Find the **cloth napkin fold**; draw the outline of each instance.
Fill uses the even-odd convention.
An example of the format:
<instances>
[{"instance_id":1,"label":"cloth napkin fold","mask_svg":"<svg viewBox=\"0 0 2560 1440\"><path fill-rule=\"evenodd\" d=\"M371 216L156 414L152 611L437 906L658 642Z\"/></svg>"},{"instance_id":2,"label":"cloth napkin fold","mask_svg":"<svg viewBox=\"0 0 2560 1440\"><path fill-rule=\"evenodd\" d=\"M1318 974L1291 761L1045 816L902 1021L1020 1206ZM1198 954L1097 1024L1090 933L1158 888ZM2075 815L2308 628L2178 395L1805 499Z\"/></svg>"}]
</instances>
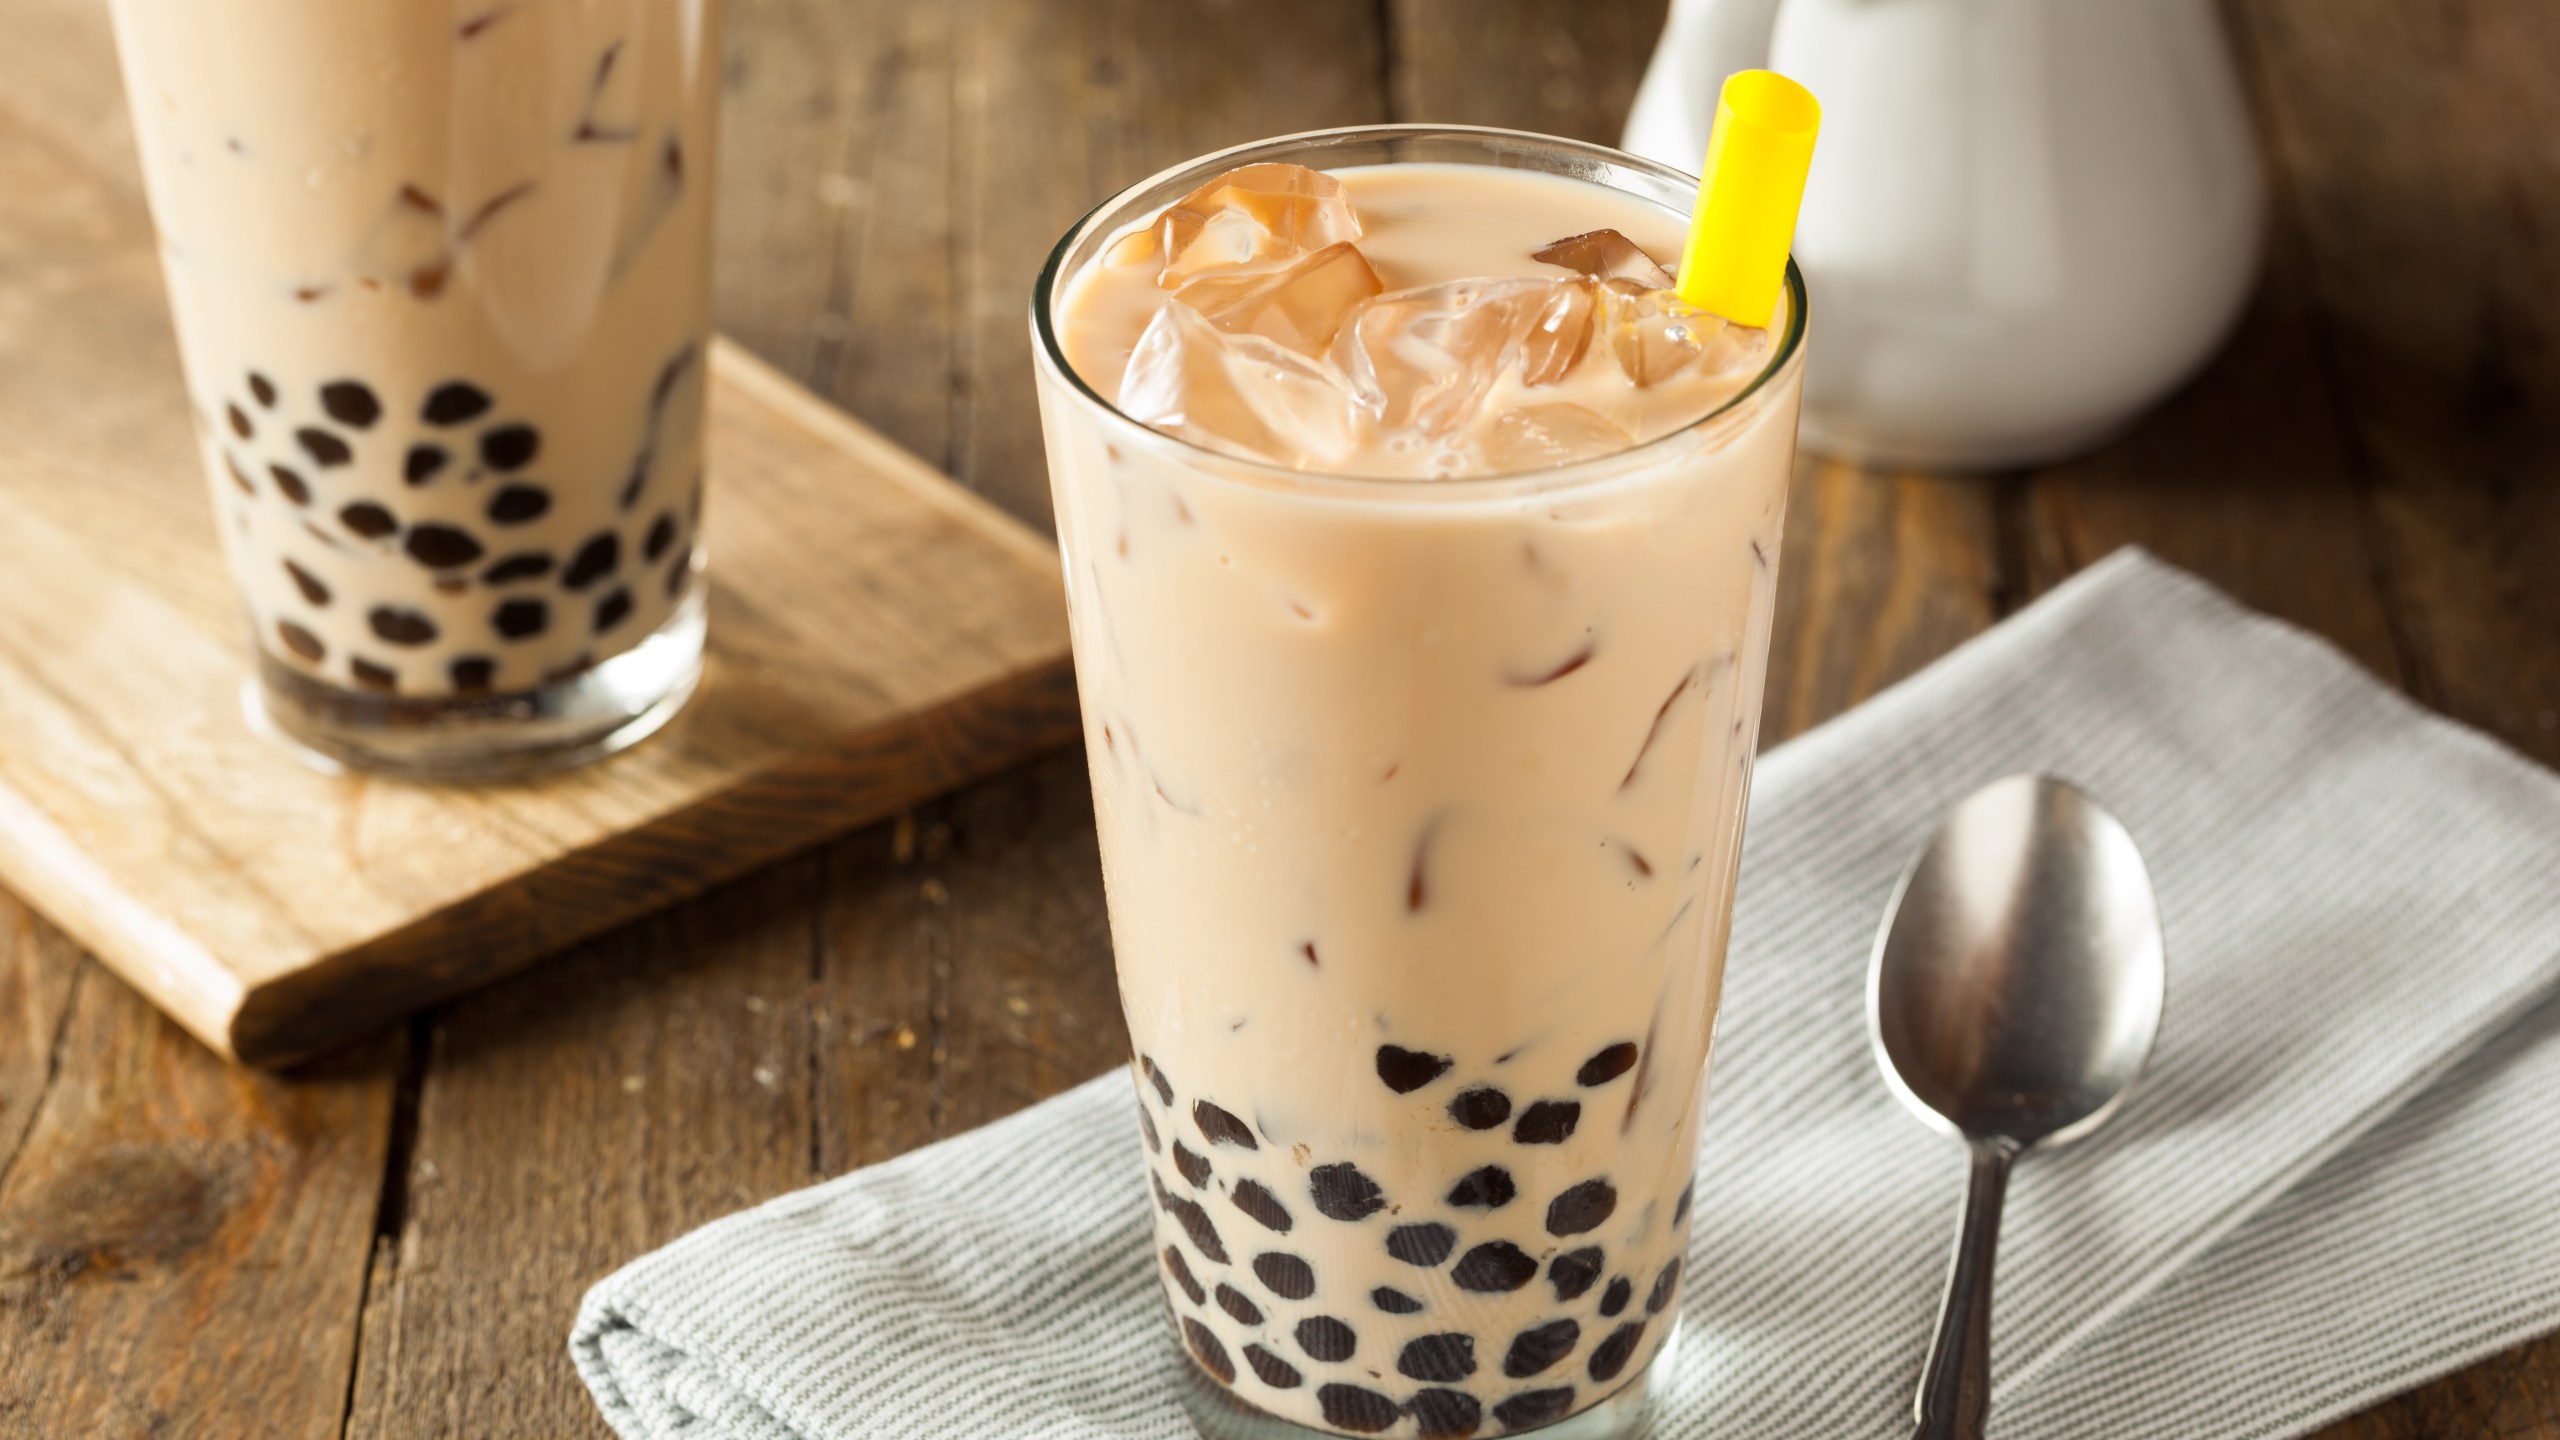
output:
<instances>
[{"instance_id":1,"label":"cloth napkin fold","mask_svg":"<svg viewBox=\"0 0 2560 1440\"><path fill-rule=\"evenodd\" d=\"M2024 1162L2011 1191L1996 1300L1995 1435L2118 1440L2290 1436L2560 1323L2560 1000L2560 779L2386 691L2318 640L2239 608L2194 579L2128 550L1899 686L1764 759L1757 780L1699 1174L1683 1333L1656 1434L1899 1437L1942 1282L1964 1172L1959 1151L1899 1109L1875 1073L1863 1030L1863 975L1874 930L1899 869L1949 804L1999 774L2045 769L2082 784L2123 818L2150 862L2169 940L2170 1006L2150 1072L2124 1110L2091 1141ZM607 1420L626 1438L1178 1440L1191 1434L1174 1401L1177 1358L1158 1305L1127 1077L1115 1072L991 1126L714 1223L606 1277L584 1299L571 1351Z\"/></svg>"}]
</instances>

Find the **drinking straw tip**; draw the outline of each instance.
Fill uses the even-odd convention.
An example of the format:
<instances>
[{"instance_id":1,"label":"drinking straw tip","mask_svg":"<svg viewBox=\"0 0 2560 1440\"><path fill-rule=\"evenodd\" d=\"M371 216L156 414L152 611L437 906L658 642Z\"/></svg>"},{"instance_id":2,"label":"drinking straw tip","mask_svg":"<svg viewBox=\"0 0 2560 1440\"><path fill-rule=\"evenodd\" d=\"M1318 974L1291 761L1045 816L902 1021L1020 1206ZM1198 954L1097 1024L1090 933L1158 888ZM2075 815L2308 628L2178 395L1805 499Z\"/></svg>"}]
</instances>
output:
<instances>
[{"instance_id":1,"label":"drinking straw tip","mask_svg":"<svg viewBox=\"0 0 2560 1440\"><path fill-rule=\"evenodd\" d=\"M1745 70L1729 76L1723 87L1702 173L1699 196L1677 280L1678 294L1686 301L1737 323L1765 327L1774 313L1820 121L1820 105L1799 83L1768 70Z\"/></svg>"}]
</instances>

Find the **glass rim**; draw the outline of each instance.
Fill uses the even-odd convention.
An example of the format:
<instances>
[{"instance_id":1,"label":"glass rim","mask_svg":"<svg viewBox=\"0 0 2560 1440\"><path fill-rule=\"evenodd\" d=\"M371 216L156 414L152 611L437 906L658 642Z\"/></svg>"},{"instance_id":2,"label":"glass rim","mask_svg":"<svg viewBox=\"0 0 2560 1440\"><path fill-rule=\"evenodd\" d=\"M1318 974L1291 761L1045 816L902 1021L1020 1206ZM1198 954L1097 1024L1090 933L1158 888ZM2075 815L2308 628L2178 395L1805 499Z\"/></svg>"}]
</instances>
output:
<instances>
[{"instance_id":1,"label":"glass rim","mask_svg":"<svg viewBox=\"0 0 2560 1440\"><path fill-rule=\"evenodd\" d=\"M1787 325L1769 359L1740 391L1683 426L1608 454L1542 469L1449 479L1352 475L1328 470L1304 470L1216 450L1140 423L1098 394L1068 360L1058 337L1053 299L1067 278L1067 257L1103 223L1136 196L1287 151L1358 139L1445 138L1480 141L1496 156L1507 147L1582 157L1695 189L1699 178L1672 166L1592 142L1505 128L1441 124L1391 123L1326 128L1270 137L1209 152L1158 171L1107 196L1068 228L1044 260L1031 300L1036 363L1060 376L1080 400L1149 443L1170 445L1214 463L1200 466L1203 473L1224 481L1248 477L1270 488L1395 495L1409 500L1475 498L1512 491L1544 492L1576 486L1640 469L1671 446L1738 411L1801 360L1809 306L1803 277L1791 253L1786 262Z\"/></svg>"}]
</instances>

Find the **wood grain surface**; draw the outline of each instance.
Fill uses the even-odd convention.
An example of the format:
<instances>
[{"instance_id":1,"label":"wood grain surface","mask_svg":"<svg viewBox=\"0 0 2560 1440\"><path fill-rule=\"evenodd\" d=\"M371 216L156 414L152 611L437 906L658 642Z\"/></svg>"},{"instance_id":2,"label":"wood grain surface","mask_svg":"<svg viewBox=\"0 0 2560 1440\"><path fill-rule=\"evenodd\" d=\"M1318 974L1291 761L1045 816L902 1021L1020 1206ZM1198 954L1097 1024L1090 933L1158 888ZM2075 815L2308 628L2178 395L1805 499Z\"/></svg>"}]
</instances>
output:
<instances>
[{"instance_id":1,"label":"wood grain surface","mask_svg":"<svg viewBox=\"0 0 2560 1440\"><path fill-rule=\"evenodd\" d=\"M579 1291L615 1263L730 1209L987 1120L1109 1065L1122 1051L1081 761L1043 760L600 938L306 1074L245 1080L198 1049L41 922L0 900L0 1434L603 1437L562 1351ZM2560 492L2551 473L2560 376L2552 9L2509 0L2228 0L2226 14L2265 134L2278 211L2266 285L2234 343L2197 382L2112 447L2069 466L1976 481L1801 463L1791 503L1765 741L1799 732L1915 669L2116 545L2134 540L2331 639L2376 673L2547 762L2560 762ZM1661 3L1563 5L1541 0L735 0L722 199L721 323L748 347L1035 525L1047 518L1021 313L1033 267L1080 209L1123 182L1212 146L1310 125L1389 118L1476 120L1610 139L1658 23ZM2560 1440L2560 1340L2544 1340L2446 1378L2324 1431L2321 1440ZM123 144L90 0L0 0L0 16L55 57L0 101L38 115L54 149ZM113 1212L65 1206L59 1178L126 1155Z\"/></svg>"}]
</instances>

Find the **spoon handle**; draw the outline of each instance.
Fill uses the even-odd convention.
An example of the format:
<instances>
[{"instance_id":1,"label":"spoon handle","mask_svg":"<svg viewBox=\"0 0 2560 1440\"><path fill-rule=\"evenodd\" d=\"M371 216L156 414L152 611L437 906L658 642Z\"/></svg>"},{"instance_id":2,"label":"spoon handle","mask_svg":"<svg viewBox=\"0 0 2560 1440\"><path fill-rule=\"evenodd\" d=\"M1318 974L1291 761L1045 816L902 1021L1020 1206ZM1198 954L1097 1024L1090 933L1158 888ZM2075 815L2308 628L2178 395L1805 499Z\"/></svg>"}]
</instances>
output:
<instances>
[{"instance_id":1,"label":"spoon handle","mask_svg":"<svg viewBox=\"0 0 2560 1440\"><path fill-rule=\"evenodd\" d=\"M1969 1186L1945 1301L1915 1403L1915 1440L1981 1440L1986 1427L1990 1397L1989 1366L1993 1267L2001 1215L2011 1167L2019 1148L2006 1140L1988 1140L1972 1145Z\"/></svg>"}]
</instances>

